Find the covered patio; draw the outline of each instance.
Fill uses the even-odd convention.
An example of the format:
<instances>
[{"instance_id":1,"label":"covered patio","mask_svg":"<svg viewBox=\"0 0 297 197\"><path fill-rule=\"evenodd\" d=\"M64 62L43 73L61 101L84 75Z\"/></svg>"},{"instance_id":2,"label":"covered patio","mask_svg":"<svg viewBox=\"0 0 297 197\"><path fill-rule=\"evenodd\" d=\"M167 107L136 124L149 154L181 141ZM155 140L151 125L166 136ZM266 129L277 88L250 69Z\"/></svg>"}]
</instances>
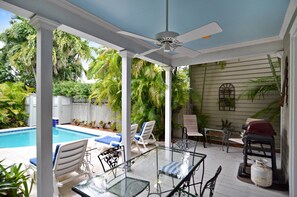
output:
<instances>
[{"instance_id":1,"label":"covered patio","mask_svg":"<svg viewBox=\"0 0 297 197\"><path fill-rule=\"evenodd\" d=\"M289 196L297 196L297 176L296 163L297 137L296 133L297 127L296 115L297 69L297 39L296 0L259 1L227 1L215 2L189 1L185 2L176 0L139 2L134 0L122 1L97 1L99 2L72 0L46 0L42 1L34 0L23 1L13 0L0 1L0 7L16 14L30 19L31 23L38 31L37 39L37 118L37 155L39 162L37 168L37 196L52 196L53 190L48 185L52 183L52 139L51 130L52 108L52 77L52 31L56 28L117 50L122 58L122 131L129 131L131 123L130 117L131 111L131 63L134 56L138 57L165 67L166 75L165 140L165 146L170 146L172 136L171 119L171 88L172 68L185 65L190 65L263 55L276 55L282 58L282 73L286 57L288 57L289 72L288 80L289 92L289 104L281 109L281 157L281 169L289 184ZM128 132L123 132L123 141L125 145L127 159L131 157ZM166 34L155 39L155 34L165 31L174 31L173 34ZM178 38L172 42L172 38Z\"/></svg>"}]
</instances>

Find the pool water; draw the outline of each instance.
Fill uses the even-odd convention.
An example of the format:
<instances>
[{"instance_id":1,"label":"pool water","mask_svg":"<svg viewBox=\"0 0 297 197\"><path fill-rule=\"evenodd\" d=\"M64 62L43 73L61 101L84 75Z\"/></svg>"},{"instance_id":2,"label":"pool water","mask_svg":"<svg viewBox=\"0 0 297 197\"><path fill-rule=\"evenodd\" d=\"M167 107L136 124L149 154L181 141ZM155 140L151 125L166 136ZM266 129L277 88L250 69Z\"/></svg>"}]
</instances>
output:
<instances>
[{"instance_id":1,"label":"pool water","mask_svg":"<svg viewBox=\"0 0 297 197\"><path fill-rule=\"evenodd\" d=\"M36 146L36 130L37 129L33 128L31 129L19 130L0 133L0 148L24 147L27 146ZM96 137L96 135L88 134L76 131L54 127L53 130L53 143L57 143L68 142L77 140L90 138L95 137Z\"/></svg>"}]
</instances>

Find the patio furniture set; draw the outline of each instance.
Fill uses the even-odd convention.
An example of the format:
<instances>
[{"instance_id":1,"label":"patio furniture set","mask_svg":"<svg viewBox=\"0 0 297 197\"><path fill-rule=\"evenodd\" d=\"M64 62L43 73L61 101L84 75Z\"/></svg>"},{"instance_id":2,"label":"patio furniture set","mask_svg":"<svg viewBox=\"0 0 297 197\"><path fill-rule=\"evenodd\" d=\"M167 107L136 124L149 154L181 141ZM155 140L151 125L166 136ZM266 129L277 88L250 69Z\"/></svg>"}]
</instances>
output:
<instances>
[{"instance_id":1,"label":"patio furniture set","mask_svg":"<svg viewBox=\"0 0 297 197\"><path fill-rule=\"evenodd\" d=\"M203 185L205 159L207 155L196 152L198 140L192 140L188 137L203 137L203 145L205 146L206 137L209 131L223 132L223 136L222 147L225 140L225 131L207 128L203 135L198 132L197 120L195 115L184 115L184 119L183 138L176 141L170 148L157 145L156 140L152 133L154 127L155 121L145 122L142 126L140 133L136 134L138 124L132 124L130 134L132 144L134 143L139 153L136 157L126 161L124 147L121 141L122 136L119 134L113 137L109 136L98 137L95 141L107 145L98 156L101 165L104 172L93 177L89 168L91 152L94 148L88 150L87 147L88 140L81 140L61 145L57 145L53 158L54 190L55 194L59 194L58 188L80 176L88 175L88 179L74 186L72 190L82 196L114 196L171 196L176 195L199 196L203 196L206 189L209 189L209 195L213 196L216 180L222 169L220 165L213 177ZM256 143L265 144L271 145L270 151L270 155L263 155L272 159L272 169L274 173L276 168L275 162L275 158L273 134L273 128L268 122L262 120L258 121L249 121L246 130L247 135L243 138L244 146L244 165L243 172L246 173L247 159L247 155L252 155L263 156L252 152L252 144ZM77 172L77 176L71 176L65 180L59 181L60 177L73 172ZM150 143L156 144L155 148L148 151L146 145ZM33 166L37 166L37 159L33 158L29 160ZM138 144L142 144L146 151L141 154ZM121 155L123 162L118 162ZM260 133L264 130L264 135Z\"/></svg>"}]
</instances>

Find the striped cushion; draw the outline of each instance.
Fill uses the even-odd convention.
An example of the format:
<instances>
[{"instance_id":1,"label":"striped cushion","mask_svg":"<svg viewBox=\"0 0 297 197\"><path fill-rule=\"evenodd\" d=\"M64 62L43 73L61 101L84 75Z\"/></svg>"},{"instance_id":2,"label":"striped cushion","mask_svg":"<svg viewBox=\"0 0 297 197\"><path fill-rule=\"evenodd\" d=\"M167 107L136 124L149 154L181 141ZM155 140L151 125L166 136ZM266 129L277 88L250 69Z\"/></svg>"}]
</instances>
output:
<instances>
[{"instance_id":1,"label":"striped cushion","mask_svg":"<svg viewBox=\"0 0 297 197\"><path fill-rule=\"evenodd\" d=\"M178 162L174 161L170 163L169 163L166 165L160 167L159 172L159 173L167 175L172 177L177 178L177 176L180 172L180 167L182 164L182 162ZM194 167L190 165L188 168L189 171Z\"/></svg>"}]
</instances>

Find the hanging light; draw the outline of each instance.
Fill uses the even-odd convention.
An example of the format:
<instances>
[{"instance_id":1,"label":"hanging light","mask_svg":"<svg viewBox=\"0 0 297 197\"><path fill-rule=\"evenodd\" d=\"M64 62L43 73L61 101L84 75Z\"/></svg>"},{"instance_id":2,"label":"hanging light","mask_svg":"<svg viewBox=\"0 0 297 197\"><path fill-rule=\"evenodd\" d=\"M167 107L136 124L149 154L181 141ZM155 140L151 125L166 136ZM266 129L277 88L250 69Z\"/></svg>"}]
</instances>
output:
<instances>
[{"instance_id":1,"label":"hanging light","mask_svg":"<svg viewBox=\"0 0 297 197\"><path fill-rule=\"evenodd\" d=\"M168 42L167 41L164 45L164 52L170 52L171 51L170 46Z\"/></svg>"}]
</instances>

